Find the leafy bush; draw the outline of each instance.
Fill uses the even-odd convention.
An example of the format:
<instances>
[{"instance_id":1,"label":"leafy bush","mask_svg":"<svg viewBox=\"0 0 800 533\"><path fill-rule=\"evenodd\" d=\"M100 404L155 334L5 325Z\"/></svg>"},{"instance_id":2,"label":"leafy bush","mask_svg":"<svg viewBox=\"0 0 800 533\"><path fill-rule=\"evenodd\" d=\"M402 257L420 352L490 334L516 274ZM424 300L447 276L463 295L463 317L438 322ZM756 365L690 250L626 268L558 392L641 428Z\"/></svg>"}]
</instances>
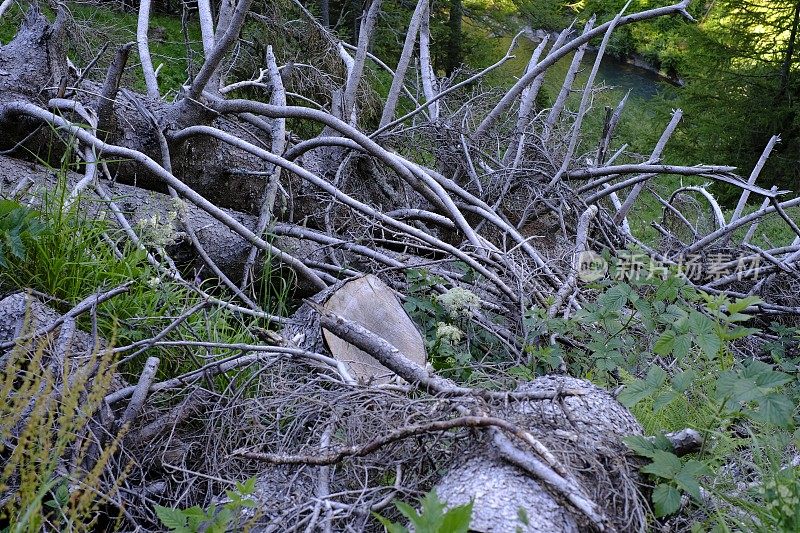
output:
<instances>
[{"instance_id":1,"label":"leafy bush","mask_svg":"<svg viewBox=\"0 0 800 533\"><path fill-rule=\"evenodd\" d=\"M773 340L764 344L760 356L743 358L734 344L761 331L750 326L753 318L745 311L760 301L753 297L736 299L699 292L669 269L658 267L620 276L620 266L611 264L609 278L594 283L598 295L571 318L549 318L545 309L533 308L527 313L525 325L531 375L550 372L566 364L574 375L582 375L606 385L625 384L617 399L627 406L654 438L631 437L625 441L634 453L649 459L641 471L653 481L652 501L655 517L669 516L681 508L685 493L696 506L699 530L714 524L723 529L734 526L747 530L795 531L794 513L786 513L795 497L797 468L786 466L798 436L794 434L800 390L797 374L797 330L773 323ZM697 454L678 458L663 433L688 427L700 430L706 443ZM724 500L740 512L716 514L708 511L708 497ZM748 471L752 489L743 493L734 472Z\"/></svg>"},{"instance_id":2,"label":"leafy bush","mask_svg":"<svg viewBox=\"0 0 800 533\"><path fill-rule=\"evenodd\" d=\"M4 269L9 267L7 256L12 256L23 261L31 244L39 237L44 227L39 217L39 213L12 200L0 199L0 269Z\"/></svg>"}]
</instances>

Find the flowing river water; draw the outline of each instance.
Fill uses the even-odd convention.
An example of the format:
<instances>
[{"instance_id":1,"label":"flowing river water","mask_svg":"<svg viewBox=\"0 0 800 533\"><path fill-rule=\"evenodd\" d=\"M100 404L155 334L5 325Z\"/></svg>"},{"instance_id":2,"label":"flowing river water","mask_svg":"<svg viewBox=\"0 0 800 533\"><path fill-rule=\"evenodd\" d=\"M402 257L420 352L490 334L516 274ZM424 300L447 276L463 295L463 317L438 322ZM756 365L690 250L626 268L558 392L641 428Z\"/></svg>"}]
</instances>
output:
<instances>
[{"instance_id":1,"label":"flowing river water","mask_svg":"<svg viewBox=\"0 0 800 533\"><path fill-rule=\"evenodd\" d=\"M629 90L632 96L645 100L649 100L662 93L665 88L675 88L673 83L651 70L618 60L605 54L598 71L597 82L616 88L624 92ZM591 69L596 57L596 52L587 52L584 57L583 64L585 69Z\"/></svg>"}]
</instances>

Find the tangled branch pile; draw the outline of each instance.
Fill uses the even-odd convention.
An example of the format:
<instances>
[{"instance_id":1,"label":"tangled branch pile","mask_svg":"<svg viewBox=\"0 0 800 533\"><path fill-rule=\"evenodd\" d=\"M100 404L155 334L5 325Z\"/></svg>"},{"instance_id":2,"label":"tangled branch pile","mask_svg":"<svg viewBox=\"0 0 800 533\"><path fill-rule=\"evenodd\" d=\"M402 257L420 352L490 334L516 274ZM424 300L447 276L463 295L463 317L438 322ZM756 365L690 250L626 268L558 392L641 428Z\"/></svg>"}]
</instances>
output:
<instances>
[{"instance_id":1,"label":"tangled branch pile","mask_svg":"<svg viewBox=\"0 0 800 533\"><path fill-rule=\"evenodd\" d=\"M494 65L457 81L438 78L430 64L429 0L418 1L388 95L380 102L364 87L371 41L382 3L373 0L362 18L358 45L353 51L308 16L302 24L319 64L280 65L272 46L265 46L252 80L228 79L259 61L241 37L275 20L274 6L249 0L220 3L215 21L209 0L197 1L204 59L175 96L167 100L150 56L148 30L150 0L140 0L137 43L146 94L125 87L133 42L119 47L110 60L101 53L82 69L66 56L71 16L60 6L52 23L32 3L14 40L0 47L0 132L3 190L34 205L64 185L32 158L60 167L65 155L76 158L66 173L62 206L79 205L90 218L111 218L125 239L103 238L120 255L129 246L140 250L160 280L172 280L200 300L129 345L110 348L96 334L76 333L76 319L129 287L98 294L59 317L24 319L22 312L6 310L2 364L25 357L48 371L28 386L33 396L65 393L64 346L99 362L115 356L129 362L150 349L180 347L191 353L193 368L161 381L156 380L159 358L149 358L136 385L115 384L95 411L97 420L61 450L71 460L58 462L57 469L85 492L91 478L104 496L100 514L119 518L128 529L158 525L153 505L220 505L230 481L256 476L257 513L235 518L271 530L359 530L377 527L369 513L436 486L453 506L476 496L475 529L499 522L513 528L519 506L526 508L531 530L642 530L648 513L634 465L619 438L642 432L639 424L610 395L588 383L563 376L538 379L509 392L457 384L410 360L383 336L322 306L346 281L374 274L403 298L410 293L406 271L425 268L436 294L464 296L456 308L474 328L497 339L491 364L481 371L495 386L510 387L500 370L527 363L525 311L536 304L553 316L571 316L594 297L579 275L588 250L606 250L613 258L634 244L661 265L676 265L688 254L737 251L749 266L742 272L694 283L703 292L762 296L753 312L798 315L795 264L800 257L800 227L785 211L800 202L755 184L777 138L766 147L762 161L746 181L724 166L681 166L662 161L662 152L682 116L678 109L651 154L642 157L611 146L626 100L607 112L601 139L586 138L583 127L596 95L595 79L608 39L617 27L663 16L687 16L686 1L634 14L541 40L517 82L501 94L483 89L483 78L512 58L516 44ZM665 175L699 177L741 188L741 200L729 221L705 187L685 186L664 202L661 247L651 246L634 236L626 217L649 183ZM296 296L313 296L292 317L258 305L264 265L279 266L283 277L297 277ZM537 96L551 65L599 40L598 56L583 88L574 86L581 59L573 61L553 106L541 109ZM181 337L182 327L213 312L259 322L241 332L240 343L216 343ZM357 373L324 343L323 329L372 357L401 380L388 382ZM792 246L765 250L750 243L761 219L777 214L798 237ZM3 459L23 453L25 446L17 429L3 437ZM22 479L17 475L0 495L0 504L12 506ZM218 279L231 299L198 283L204 278ZM751 195L764 201L760 210L742 214ZM106 373L105 365L92 362L93 373ZM35 326L20 334L19 323Z\"/></svg>"}]
</instances>

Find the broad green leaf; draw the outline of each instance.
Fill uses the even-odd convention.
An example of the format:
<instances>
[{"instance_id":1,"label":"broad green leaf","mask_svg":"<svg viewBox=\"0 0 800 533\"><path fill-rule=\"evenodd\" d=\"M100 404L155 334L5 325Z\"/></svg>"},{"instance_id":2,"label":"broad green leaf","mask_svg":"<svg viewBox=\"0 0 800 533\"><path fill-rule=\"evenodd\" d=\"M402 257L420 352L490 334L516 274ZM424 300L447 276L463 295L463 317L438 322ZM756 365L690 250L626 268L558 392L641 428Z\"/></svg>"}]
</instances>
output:
<instances>
[{"instance_id":1,"label":"broad green leaf","mask_svg":"<svg viewBox=\"0 0 800 533\"><path fill-rule=\"evenodd\" d=\"M772 365L760 361L754 360L747 365L741 373L742 377L753 379L758 386L767 389L778 387L794 380L791 375L780 372L774 371Z\"/></svg>"},{"instance_id":2,"label":"broad green leaf","mask_svg":"<svg viewBox=\"0 0 800 533\"><path fill-rule=\"evenodd\" d=\"M676 475L675 480L682 489L698 501L701 500L700 486L698 481L699 477L710 473L708 467L702 462L695 460L688 460L683 466L680 472Z\"/></svg>"},{"instance_id":3,"label":"broad green leaf","mask_svg":"<svg viewBox=\"0 0 800 533\"><path fill-rule=\"evenodd\" d=\"M696 335L695 340L698 346L708 359L715 359L722 347L722 341L716 333L712 332L713 333L705 333Z\"/></svg>"},{"instance_id":4,"label":"broad green leaf","mask_svg":"<svg viewBox=\"0 0 800 533\"><path fill-rule=\"evenodd\" d=\"M197 527L205 521L211 518L205 510L198 506L194 506L181 511L183 515L187 518L189 528Z\"/></svg>"},{"instance_id":5,"label":"broad green leaf","mask_svg":"<svg viewBox=\"0 0 800 533\"><path fill-rule=\"evenodd\" d=\"M248 478L240 487L239 492L243 495L251 495L255 492L256 484L256 476Z\"/></svg>"},{"instance_id":6,"label":"broad green leaf","mask_svg":"<svg viewBox=\"0 0 800 533\"><path fill-rule=\"evenodd\" d=\"M627 407L632 407L652 395L656 390L643 380L638 380L626 385L618 397L618 401Z\"/></svg>"},{"instance_id":7,"label":"broad green leaf","mask_svg":"<svg viewBox=\"0 0 800 533\"><path fill-rule=\"evenodd\" d=\"M667 379L668 375L660 366L656 365L652 365L648 371L645 381L654 389L663 386Z\"/></svg>"},{"instance_id":8,"label":"broad green leaf","mask_svg":"<svg viewBox=\"0 0 800 533\"><path fill-rule=\"evenodd\" d=\"M464 505L455 507L447 511L442 518L440 528L434 533L467 533L469 529L472 514L473 502Z\"/></svg>"},{"instance_id":9,"label":"broad green leaf","mask_svg":"<svg viewBox=\"0 0 800 533\"><path fill-rule=\"evenodd\" d=\"M731 303L727 307L727 312L732 315L740 312L752 305L756 305L763 302L760 298L756 296L751 296L741 299L737 299Z\"/></svg>"},{"instance_id":10,"label":"broad green leaf","mask_svg":"<svg viewBox=\"0 0 800 533\"><path fill-rule=\"evenodd\" d=\"M659 412L668 405L675 399L679 396L679 393L673 390L668 390L656 396L653 405L653 410L656 414Z\"/></svg>"},{"instance_id":11,"label":"broad green leaf","mask_svg":"<svg viewBox=\"0 0 800 533\"><path fill-rule=\"evenodd\" d=\"M693 369L689 369L674 376L671 381L671 384L674 389L679 392L684 392L689 389L689 388L696 379L696 374Z\"/></svg>"},{"instance_id":12,"label":"broad green leaf","mask_svg":"<svg viewBox=\"0 0 800 533\"><path fill-rule=\"evenodd\" d=\"M524 380L531 380L535 378L535 374L528 366L519 365L509 369L507 372L509 376L515 377Z\"/></svg>"},{"instance_id":13,"label":"broad green leaf","mask_svg":"<svg viewBox=\"0 0 800 533\"><path fill-rule=\"evenodd\" d=\"M696 478L686 473L681 472L676 475L675 480L680 488L698 501L701 501L702 498L700 490L700 486Z\"/></svg>"},{"instance_id":14,"label":"broad green leaf","mask_svg":"<svg viewBox=\"0 0 800 533\"><path fill-rule=\"evenodd\" d=\"M680 360L682 360L686 358L690 352L692 345L692 337L687 333L683 333L676 336L674 344L673 353L674 357Z\"/></svg>"},{"instance_id":15,"label":"broad green leaf","mask_svg":"<svg viewBox=\"0 0 800 533\"><path fill-rule=\"evenodd\" d=\"M676 334L674 330L668 329L662 333L656 342L653 349L654 353L658 355L667 356L671 354L673 350L675 342Z\"/></svg>"},{"instance_id":16,"label":"broad green leaf","mask_svg":"<svg viewBox=\"0 0 800 533\"><path fill-rule=\"evenodd\" d=\"M657 448L651 440L639 435L633 435L622 438L622 441L629 449L639 456L652 458Z\"/></svg>"},{"instance_id":17,"label":"broad green leaf","mask_svg":"<svg viewBox=\"0 0 800 533\"><path fill-rule=\"evenodd\" d=\"M421 526L420 516L414 507L404 502L400 501L393 502L397 508L415 527L416 530Z\"/></svg>"},{"instance_id":18,"label":"broad green leaf","mask_svg":"<svg viewBox=\"0 0 800 533\"><path fill-rule=\"evenodd\" d=\"M648 464L641 468L641 472L647 473L664 479L671 480L680 472L682 465L680 459L673 453L661 450L654 450L652 457L652 463Z\"/></svg>"},{"instance_id":19,"label":"broad green leaf","mask_svg":"<svg viewBox=\"0 0 800 533\"><path fill-rule=\"evenodd\" d=\"M184 529L187 519L187 518L183 511L177 509L173 509L156 505L155 508L156 514L163 525L172 530Z\"/></svg>"},{"instance_id":20,"label":"broad green leaf","mask_svg":"<svg viewBox=\"0 0 800 533\"><path fill-rule=\"evenodd\" d=\"M784 427L791 425L792 420L792 416L796 407L794 403L784 394L771 393L765 396L758 401L758 407L756 411L750 413L751 418L779 426Z\"/></svg>"},{"instance_id":21,"label":"broad green leaf","mask_svg":"<svg viewBox=\"0 0 800 533\"><path fill-rule=\"evenodd\" d=\"M701 476L711 474L709 467L704 463L695 459L691 459L686 462L681 469L681 473L697 478Z\"/></svg>"},{"instance_id":22,"label":"broad green leaf","mask_svg":"<svg viewBox=\"0 0 800 533\"><path fill-rule=\"evenodd\" d=\"M437 495L435 489L433 489L420 500L422 515L429 524L439 523L444 514L445 503L440 500Z\"/></svg>"},{"instance_id":23,"label":"broad green leaf","mask_svg":"<svg viewBox=\"0 0 800 533\"><path fill-rule=\"evenodd\" d=\"M673 304L670 304L659 317L658 321L663 324L672 325L679 325L686 319L687 315L686 311Z\"/></svg>"},{"instance_id":24,"label":"broad green leaf","mask_svg":"<svg viewBox=\"0 0 800 533\"><path fill-rule=\"evenodd\" d=\"M758 390L755 381L751 379L743 379L734 371L721 372L716 381L716 397L721 400L727 400L732 403L739 404L752 401L762 396L762 392Z\"/></svg>"},{"instance_id":25,"label":"broad green leaf","mask_svg":"<svg viewBox=\"0 0 800 533\"><path fill-rule=\"evenodd\" d=\"M673 301L677 298L679 285L682 283L677 277L670 277L660 284L654 296L654 299L665 301Z\"/></svg>"},{"instance_id":26,"label":"broad green leaf","mask_svg":"<svg viewBox=\"0 0 800 533\"><path fill-rule=\"evenodd\" d=\"M649 301L643 298L639 298L633 302L634 308L638 311L640 320L645 327L652 330L655 326L655 322L653 316L653 307Z\"/></svg>"},{"instance_id":27,"label":"broad green leaf","mask_svg":"<svg viewBox=\"0 0 800 533\"><path fill-rule=\"evenodd\" d=\"M408 529L401 524L397 524L386 518L377 513L373 512L372 514L384 527L388 533L408 533Z\"/></svg>"},{"instance_id":28,"label":"broad green leaf","mask_svg":"<svg viewBox=\"0 0 800 533\"><path fill-rule=\"evenodd\" d=\"M677 488L666 484L660 484L653 490L652 498L655 509L655 513L657 517L663 517L674 513L680 509L681 495Z\"/></svg>"},{"instance_id":29,"label":"broad green leaf","mask_svg":"<svg viewBox=\"0 0 800 533\"><path fill-rule=\"evenodd\" d=\"M688 324L690 332L696 335L701 334L714 332L715 323L708 317L696 311L692 311L689 315Z\"/></svg>"},{"instance_id":30,"label":"broad green leaf","mask_svg":"<svg viewBox=\"0 0 800 533\"><path fill-rule=\"evenodd\" d=\"M710 359L716 358L722 346L722 342L716 331L716 325L712 320L698 312L691 312L687 323L690 331L694 336L696 344L700 347L701 351Z\"/></svg>"},{"instance_id":31,"label":"broad green leaf","mask_svg":"<svg viewBox=\"0 0 800 533\"><path fill-rule=\"evenodd\" d=\"M632 290L627 284L623 283L612 287L602 295L598 300L600 307L610 310L618 311L622 309L627 302Z\"/></svg>"},{"instance_id":32,"label":"broad green leaf","mask_svg":"<svg viewBox=\"0 0 800 533\"><path fill-rule=\"evenodd\" d=\"M736 327L731 329L730 329L723 334L726 341L735 340L749 336L760 332L760 330L755 328Z\"/></svg>"}]
</instances>

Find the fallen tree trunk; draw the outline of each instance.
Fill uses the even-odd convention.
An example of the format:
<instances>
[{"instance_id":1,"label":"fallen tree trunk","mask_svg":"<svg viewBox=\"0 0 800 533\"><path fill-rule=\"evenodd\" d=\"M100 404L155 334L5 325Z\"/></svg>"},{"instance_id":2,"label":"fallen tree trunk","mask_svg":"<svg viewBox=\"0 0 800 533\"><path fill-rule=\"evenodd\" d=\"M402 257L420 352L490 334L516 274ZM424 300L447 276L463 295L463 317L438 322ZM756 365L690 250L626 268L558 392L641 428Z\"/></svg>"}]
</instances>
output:
<instances>
[{"instance_id":1,"label":"fallen tree trunk","mask_svg":"<svg viewBox=\"0 0 800 533\"><path fill-rule=\"evenodd\" d=\"M133 186L110 182L103 180L103 184L116 204L126 216L132 227L152 231L157 230L168 243L166 249L175 260L184 265L189 265L189 271L205 277L212 274L192 245L182 225L178 211L183 210L186 222L192 225L201 244L208 255L224 273L233 279L241 277L250 245L239 235L202 210L191 204L173 201L168 195ZM29 182L28 190L33 207L41 207L42 198L47 194L50 202L57 202L66 196L84 176L68 171L62 180L50 170L40 165L0 155L0 189L11 192L19 183ZM81 208L88 219L104 220L119 228L107 202L93 190L86 190L82 195ZM247 227L255 226L255 216L228 210L228 214ZM146 235L144 244L148 244Z\"/></svg>"}]
</instances>

